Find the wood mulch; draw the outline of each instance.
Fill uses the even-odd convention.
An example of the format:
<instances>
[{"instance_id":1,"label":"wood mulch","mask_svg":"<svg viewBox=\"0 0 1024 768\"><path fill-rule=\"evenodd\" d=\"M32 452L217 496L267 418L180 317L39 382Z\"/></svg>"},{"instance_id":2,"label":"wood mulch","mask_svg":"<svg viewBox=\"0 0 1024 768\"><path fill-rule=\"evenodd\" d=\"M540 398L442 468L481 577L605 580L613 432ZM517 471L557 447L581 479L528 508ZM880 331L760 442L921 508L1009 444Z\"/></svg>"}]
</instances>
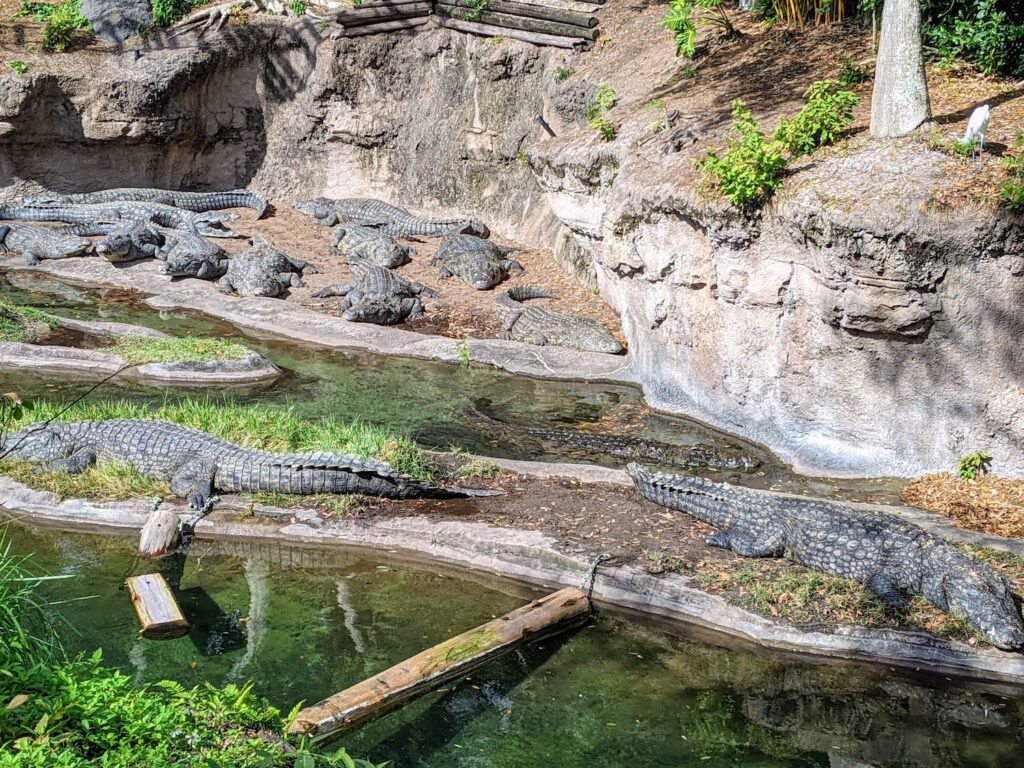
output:
<instances>
[{"instance_id":1,"label":"wood mulch","mask_svg":"<svg viewBox=\"0 0 1024 768\"><path fill-rule=\"evenodd\" d=\"M1006 537L1024 537L1024 481L1001 478L988 474L979 475L975 480L967 480L948 473L928 474L911 482L902 491L902 498L906 504L949 516L958 527Z\"/></svg>"}]
</instances>

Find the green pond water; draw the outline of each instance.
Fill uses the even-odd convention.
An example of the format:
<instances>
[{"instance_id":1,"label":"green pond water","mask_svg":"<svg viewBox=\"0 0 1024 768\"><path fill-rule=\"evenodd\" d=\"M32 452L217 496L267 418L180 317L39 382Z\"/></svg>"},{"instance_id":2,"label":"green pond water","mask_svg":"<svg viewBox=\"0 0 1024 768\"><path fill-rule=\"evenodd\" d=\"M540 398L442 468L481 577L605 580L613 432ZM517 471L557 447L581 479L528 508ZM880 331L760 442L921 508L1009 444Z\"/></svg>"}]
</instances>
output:
<instances>
[{"instance_id":1,"label":"green pond water","mask_svg":"<svg viewBox=\"0 0 1024 768\"><path fill-rule=\"evenodd\" d=\"M349 751L402 768L592 768L599 766L640 768L821 766L829 768L864 768L868 766L999 767L1024 765L1024 690L992 686L974 687L943 679L910 679L885 668L805 661L721 647L658 628L601 615L578 631L522 649L479 669L473 676L427 696L342 739ZM188 558L161 564L194 628L189 636L169 641L140 640L123 578L155 568L134 557L135 539L25 529L11 524L6 533L17 553L33 552L36 570L70 575L70 579L45 583L47 591L69 602L60 609L78 633L67 632L66 643L75 650L103 649L106 661L142 681L169 678L188 684L254 680L258 692L286 710L300 700L313 701L349 686L435 643L525 603L532 595L498 583L324 550L282 548L266 544L195 542Z\"/></svg>"},{"instance_id":2,"label":"green pond water","mask_svg":"<svg viewBox=\"0 0 1024 768\"><path fill-rule=\"evenodd\" d=\"M246 337L226 325L178 313L157 313L123 292L85 290L44 278L11 274L18 287L0 279L0 296L74 318L136 323L174 334L217 335L239 338L283 369L287 374L271 385L233 394L242 402L291 403L302 416L356 419L392 427L428 447L448 449L454 446L473 453L508 458L596 463L608 466L623 466L623 459L544 441L523 432L524 427L575 428L639 437L685 446L703 443L750 454L762 462L755 472L709 472L709 477L746 485L819 495L896 502L899 483L891 480L822 480L798 475L764 449L690 420L659 414L646 407L638 388L536 380L482 367L465 368L416 360L336 351ZM74 395L86 387L71 381L0 375L0 386L26 397ZM158 400L190 394L137 387L123 388L107 385L92 396Z\"/></svg>"}]
</instances>

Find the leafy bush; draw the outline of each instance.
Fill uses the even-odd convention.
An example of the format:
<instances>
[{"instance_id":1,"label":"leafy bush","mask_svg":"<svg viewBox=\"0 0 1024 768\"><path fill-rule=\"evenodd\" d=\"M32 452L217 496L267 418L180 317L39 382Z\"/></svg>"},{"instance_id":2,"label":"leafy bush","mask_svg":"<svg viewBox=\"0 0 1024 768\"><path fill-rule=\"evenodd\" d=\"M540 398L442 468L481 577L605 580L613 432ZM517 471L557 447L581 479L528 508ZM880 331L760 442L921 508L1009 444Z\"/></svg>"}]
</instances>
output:
<instances>
[{"instance_id":1,"label":"leafy bush","mask_svg":"<svg viewBox=\"0 0 1024 768\"><path fill-rule=\"evenodd\" d=\"M853 58L848 56L844 58L839 77L839 84L845 87L849 87L861 84L868 81L872 78L871 70L867 67L862 67L854 63Z\"/></svg>"},{"instance_id":2,"label":"leafy bush","mask_svg":"<svg viewBox=\"0 0 1024 768\"><path fill-rule=\"evenodd\" d=\"M573 68L563 67L558 69L556 73L556 82L563 82L573 75L576 72Z\"/></svg>"},{"instance_id":3,"label":"leafy bush","mask_svg":"<svg viewBox=\"0 0 1024 768\"><path fill-rule=\"evenodd\" d=\"M1009 155L1002 159L1002 165L1009 173L1009 177L1000 190L1000 197L1006 207L1015 211L1024 211L1024 131L1019 131L1014 144L1015 154Z\"/></svg>"},{"instance_id":4,"label":"leafy bush","mask_svg":"<svg viewBox=\"0 0 1024 768\"><path fill-rule=\"evenodd\" d=\"M192 8L192 3L188 0L152 0L153 24L160 27L169 27L185 16Z\"/></svg>"},{"instance_id":5,"label":"leafy bush","mask_svg":"<svg viewBox=\"0 0 1024 768\"><path fill-rule=\"evenodd\" d=\"M838 81L817 81L803 94L804 106L797 115L781 122L775 133L775 139L780 142L796 157L812 153L815 149L835 142L843 129L849 126L853 119L853 108L859 101L859 97L851 91L841 90Z\"/></svg>"},{"instance_id":6,"label":"leafy bush","mask_svg":"<svg viewBox=\"0 0 1024 768\"><path fill-rule=\"evenodd\" d=\"M726 139L726 148L722 155L712 152L696 162L696 166L702 170L712 179L717 190L739 208L747 208L762 203L782 184L782 175L787 165L783 145L777 141L769 142L744 101L738 99L732 102L732 113L734 120L731 133Z\"/></svg>"},{"instance_id":7,"label":"leafy bush","mask_svg":"<svg viewBox=\"0 0 1024 768\"><path fill-rule=\"evenodd\" d=\"M978 150L980 143L978 139L972 139L968 141L953 139L949 144L949 150L956 155L965 158L972 157Z\"/></svg>"},{"instance_id":8,"label":"leafy bush","mask_svg":"<svg viewBox=\"0 0 1024 768\"><path fill-rule=\"evenodd\" d=\"M307 6L303 0L289 0L288 5L289 10L294 16L301 17L306 16Z\"/></svg>"},{"instance_id":9,"label":"leafy bush","mask_svg":"<svg viewBox=\"0 0 1024 768\"><path fill-rule=\"evenodd\" d=\"M8 63L9 68L17 74L22 75L26 74L28 70L28 66L25 62L18 60L13 60Z\"/></svg>"},{"instance_id":10,"label":"leafy bush","mask_svg":"<svg viewBox=\"0 0 1024 768\"><path fill-rule=\"evenodd\" d=\"M978 451L959 458L957 462L957 469L960 477L969 480L973 480L980 474L987 473L992 459L992 455L985 451Z\"/></svg>"},{"instance_id":11,"label":"leafy bush","mask_svg":"<svg viewBox=\"0 0 1024 768\"><path fill-rule=\"evenodd\" d=\"M1001 73L1017 76L1024 75L1024 5L1017 0L926 0L922 3L923 21L923 34L926 42L936 55L947 61L960 58L972 61L985 73Z\"/></svg>"},{"instance_id":12,"label":"leafy bush","mask_svg":"<svg viewBox=\"0 0 1024 768\"><path fill-rule=\"evenodd\" d=\"M671 0L669 10L665 17L661 20L661 25L673 33L676 49L676 55L692 59L696 53L697 29L693 17L693 11L691 0Z\"/></svg>"},{"instance_id":13,"label":"leafy bush","mask_svg":"<svg viewBox=\"0 0 1024 768\"><path fill-rule=\"evenodd\" d=\"M604 141L611 141L617 134L617 127L605 114L613 108L617 100L616 90L607 84L602 84L598 89L592 101L587 110L588 125L598 131Z\"/></svg>"},{"instance_id":14,"label":"leafy bush","mask_svg":"<svg viewBox=\"0 0 1024 768\"><path fill-rule=\"evenodd\" d=\"M50 4L33 0L25 0L15 17L30 17L44 24L42 32L42 43L45 50L63 52L69 49L80 35L81 31L91 29L90 21L81 15L79 0L72 0L59 4Z\"/></svg>"}]
</instances>

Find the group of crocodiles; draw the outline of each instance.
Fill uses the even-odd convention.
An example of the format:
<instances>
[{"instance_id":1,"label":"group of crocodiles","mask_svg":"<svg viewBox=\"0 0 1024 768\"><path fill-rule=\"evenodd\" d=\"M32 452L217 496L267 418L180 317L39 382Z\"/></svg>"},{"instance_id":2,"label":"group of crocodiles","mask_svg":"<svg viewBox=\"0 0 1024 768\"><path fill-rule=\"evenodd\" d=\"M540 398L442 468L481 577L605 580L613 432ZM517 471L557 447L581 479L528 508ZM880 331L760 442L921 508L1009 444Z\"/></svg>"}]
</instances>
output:
<instances>
[{"instance_id":1,"label":"group of crocodiles","mask_svg":"<svg viewBox=\"0 0 1024 768\"><path fill-rule=\"evenodd\" d=\"M746 557L786 557L804 566L857 580L893 608L904 610L908 594L919 594L939 609L962 616L994 646L1009 650L1024 647L1024 625L1008 581L989 566L921 528L891 514L868 511L847 504L742 488L693 476L668 475L631 463L626 469L642 495L661 506L684 512L719 529L707 542ZM291 494L350 493L390 498L447 498L493 495L501 491L444 487L414 479L380 462L326 453L278 454L240 447L200 431L160 421L122 420L35 423L3 439L1 456L38 463L41 469L79 474L98 461L118 460L152 478L169 481L172 492L196 509L207 509L213 494L260 491Z\"/></svg>"},{"instance_id":2,"label":"group of crocodiles","mask_svg":"<svg viewBox=\"0 0 1024 768\"><path fill-rule=\"evenodd\" d=\"M238 216L221 211L232 208L253 208L261 219L270 207L265 199L249 191L195 192L141 188L119 188L87 193L34 195L0 206L0 251L21 252L29 263L85 255L90 251L116 264L154 257L161 261L161 271L170 276L217 280L219 290L244 296L279 297L302 283L303 274L319 271L314 265L280 251L259 235L252 237L251 248L233 256L207 238L240 237L226 225ZM423 296L437 298L438 294L415 282L387 273L410 262L410 250L394 238L441 237L441 243L430 264L437 265L440 278L457 277L478 290L489 290L525 268L511 256L517 251L488 241L489 229L476 218L424 219L394 205L371 198L318 198L296 201L293 206L323 226L336 226L330 247L343 255L357 279L351 284L329 286L315 295L321 298L344 296L340 309L349 321L391 325L424 316ZM549 290L532 286L520 286L504 292L495 302L502 337L538 345L555 345L616 355L624 349L606 327L592 320L523 304L530 299L555 298ZM67 226L46 228L22 222L56 222ZM86 238L104 236L95 246Z\"/></svg>"}]
</instances>

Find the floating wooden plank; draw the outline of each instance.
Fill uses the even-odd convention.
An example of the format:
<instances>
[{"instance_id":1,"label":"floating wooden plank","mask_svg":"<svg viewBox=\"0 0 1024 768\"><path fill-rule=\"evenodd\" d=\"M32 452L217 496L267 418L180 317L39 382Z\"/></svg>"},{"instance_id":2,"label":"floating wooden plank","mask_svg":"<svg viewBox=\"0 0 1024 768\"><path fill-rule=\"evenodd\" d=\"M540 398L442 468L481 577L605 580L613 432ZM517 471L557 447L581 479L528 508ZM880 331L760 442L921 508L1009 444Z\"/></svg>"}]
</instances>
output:
<instances>
[{"instance_id":1,"label":"floating wooden plank","mask_svg":"<svg viewBox=\"0 0 1024 768\"><path fill-rule=\"evenodd\" d=\"M178 513L172 507L162 506L149 513L140 536L139 553L142 557L161 557L177 548L180 541L180 530Z\"/></svg>"},{"instance_id":2,"label":"floating wooden plank","mask_svg":"<svg viewBox=\"0 0 1024 768\"><path fill-rule=\"evenodd\" d=\"M580 38L530 32L489 24L465 21L455 18L438 16L438 22L441 26L458 31L489 37L505 37L525 41L536 45L565 48L578 48L585 47L589 42Z\"/></svg>"},{"instance_id":3,"label":"floating wooden plank","mask_svg":"<svg viewBox=\"0 0 1024 768\"><path fill-rule=\"evenodd\" d=\"M494 620L439 644L371 678L300 711L288 732L318 737L352 728L371 718L379 716L410 700L469 672L496 657L526 642L548 636L586 618L590 611L590 602L585 593L575 588L566 588L544 597Z\"/></svg>"},{"instance_id":4,"label":"floating wooden plank","mask_svg":"<svg viewBox=\"0 0 1024 768\"><path fill-rule=\"evenodd\" d=\"M339 12L335 14L335 20L344 25L349 26L428 15L432 12L433 4L428 0L419 0L415 2L411 2L398 5L383 5Z\"/></svg>"},{"instance_id":5,"label":"floating wooden plank","mask_svg":"<svg viewBox=\"0 0 1024 768\"><path fill-rule=\"evenodd\" d=\"M598 20L594 16L540 6L521 3L508 0L487 0L486 11L539 19L587 28L592 28L598 26ZM472 4L472 0L444 0L443 5L469 9L475 12L477 7Z\"/></svg>"},{"instance_id":6,"label":"floating wooden plank","mask_svg":"<svg viewBox=\"0 0 1024 768\"><path fill-rule=\"evenodd\" d=\"M188 633L189 625L176 601L168 584L161 574L147 574L130 577L125 581L144 636L153 639L168 639L182 636Z\"/></svg>"},{"instance_id":7,"label":"floating wooden plank","mask_svg":"<svg viewBox=\"0 0 1024 768\"><path fill-rule=\"evenodd\" d=\"M389 21L353 27L346 27L344 34L345 37L352 37L379 33L396 31L418 27L429 23L431 16L392 21Z\"/></svg>"},{"instance_id":8,"label":"floating wooden plank","mask_svg":"<svg viewBox=\"0 0 1024 768\"><path fill-rule=\"evenodd\" d=\"M448 4L447 2L439 2L436 7L438 14L463 21L469 21L532 33L584 39L590 41L596 40L600 30L540 19L497 12L488 10L480 11Z\"/></svg>"}]
</instances>

